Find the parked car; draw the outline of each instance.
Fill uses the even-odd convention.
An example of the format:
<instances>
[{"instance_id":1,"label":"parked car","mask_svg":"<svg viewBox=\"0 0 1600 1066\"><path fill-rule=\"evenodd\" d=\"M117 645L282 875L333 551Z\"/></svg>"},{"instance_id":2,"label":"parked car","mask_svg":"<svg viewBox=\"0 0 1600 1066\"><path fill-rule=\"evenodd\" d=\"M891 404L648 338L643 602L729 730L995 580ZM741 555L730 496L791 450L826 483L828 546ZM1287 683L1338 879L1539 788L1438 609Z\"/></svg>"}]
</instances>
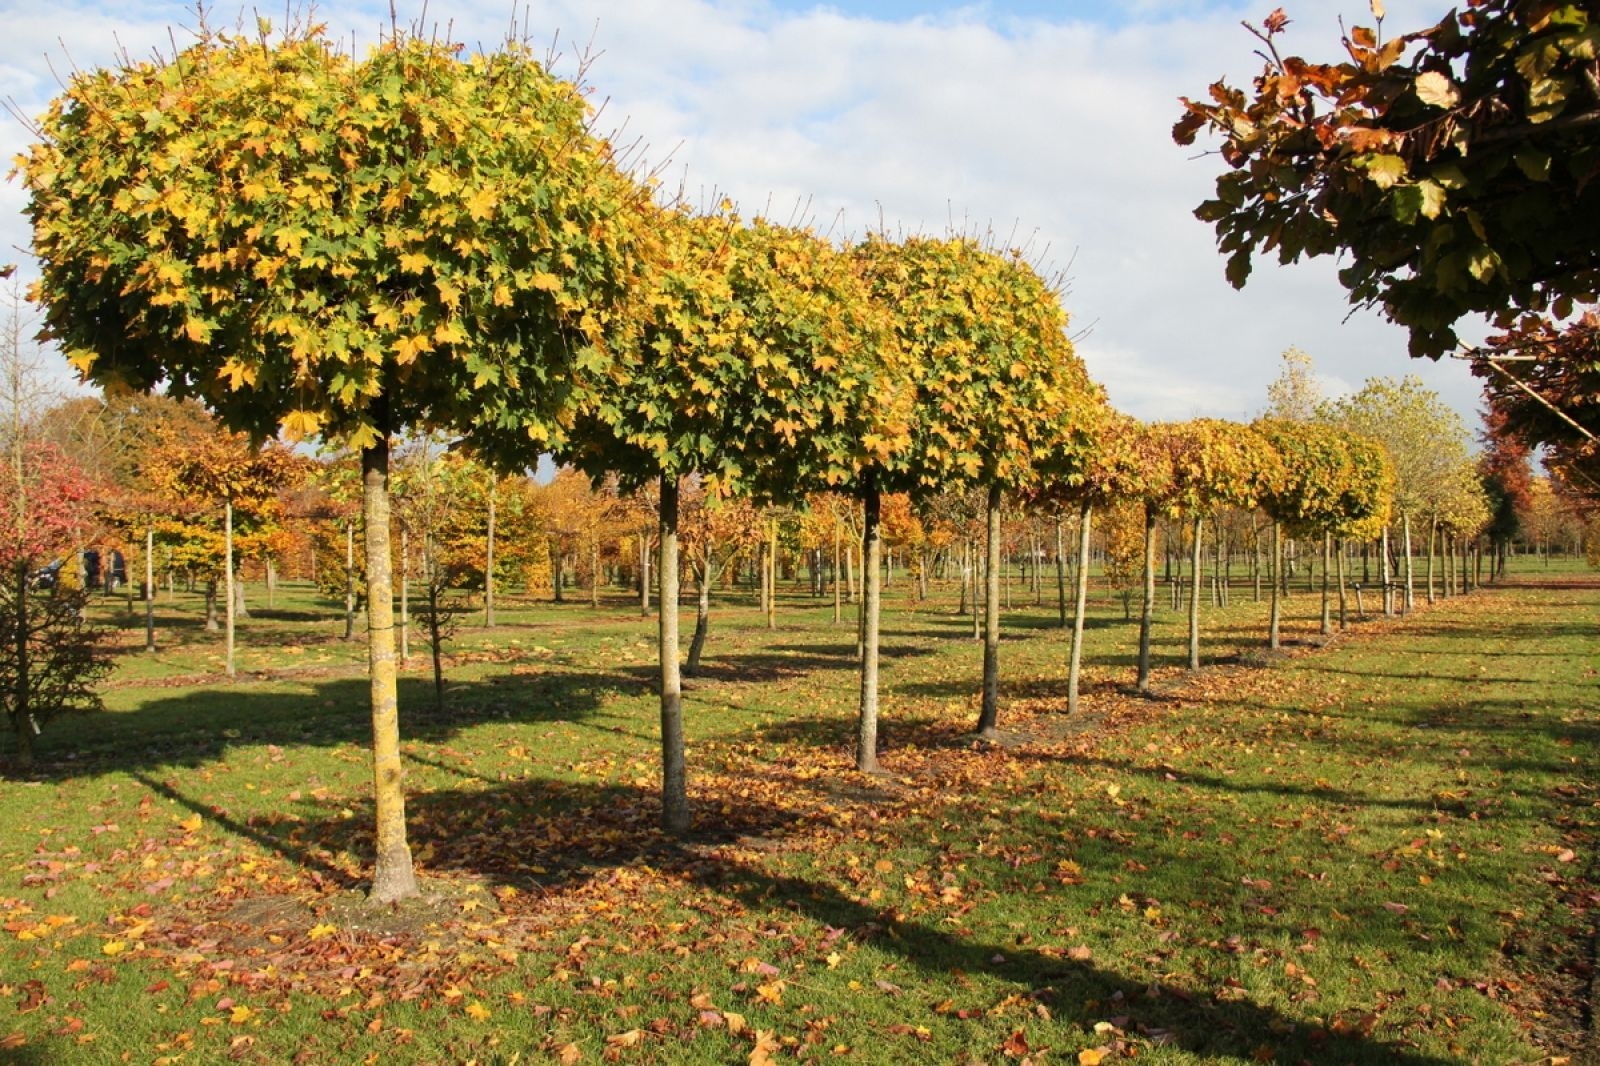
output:
<instances>
[{"instance_id":1,"label":"parked car","mask_svg":"<svg viewBox=\"0 0 1600 1066\"><path fill-rule=\"evenodd\" d=\"M42 590L53 590L58 587L61 569L65 560L59 559L35 571L30 575L29 582L31 588Z\"/></svg>"}]
</instances>

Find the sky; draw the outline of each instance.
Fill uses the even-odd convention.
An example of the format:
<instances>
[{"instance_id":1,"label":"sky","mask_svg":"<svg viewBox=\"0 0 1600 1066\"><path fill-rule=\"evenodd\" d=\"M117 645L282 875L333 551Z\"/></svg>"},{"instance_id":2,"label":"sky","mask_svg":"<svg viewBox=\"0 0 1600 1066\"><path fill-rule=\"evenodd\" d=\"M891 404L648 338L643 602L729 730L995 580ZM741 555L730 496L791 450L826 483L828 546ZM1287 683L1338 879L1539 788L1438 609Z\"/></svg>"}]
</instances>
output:
<instances>
[{"instance_id":1,"label":"sky","mask_svg":"<svg viewBox=\"0 0 1600 1066\"><path fill-rule=\"evenodd\" d=\"M640 158L698 203L727 195L747 214L808 223L842 241L881 227L892 232L942 234L954 229L1027 249L1035 261L1066 279L1064 299L1078 351L1116 406L1144 420L1259 415L1286 348L1309 352L1328 395L1351 392L1371 377L1417 374L1476 428L1480 390L1461 362L1408 359L1405 333L1370 310L1351 311L1329 258L1286 268L1262 261L1243 292L1228 287L1211 228L1191 217L1225 164L1199 147L1179 148L1169 138L1182 95L1199 96L1219 77L1243 85L1261 67L1241 20L1260 21L1279 0L1243 5L1225 0L1140 0L1111 4L1077 0L887 0L526 0L432 0L426 7L397 0L402 23L419 14L471 47L503 40L512 11L535 42L554 44L558 69L573 75L580 54L601 130L640 148ZM121 47L138 58L187 39L195 9L164 1L0 0L0 90L23 115L37 115L60 89L59 74L110 63ZM1290 50L1332 59L1344 24L1372 24L1366 0L1306 0L1288 4ZM388 22L388 0L326 0L315 11L338 39L371 43ZM0 262L16 261L29 274L24 193L14 179L0 187ZM1392 34L1435 22L1444 14L1444 0L1389 0L1386 30ZM3 117L0 146L9 160L32 139L23 123ZM213 4L212 24L233 24L242 9Z\"/></svg>"}]
</instances>

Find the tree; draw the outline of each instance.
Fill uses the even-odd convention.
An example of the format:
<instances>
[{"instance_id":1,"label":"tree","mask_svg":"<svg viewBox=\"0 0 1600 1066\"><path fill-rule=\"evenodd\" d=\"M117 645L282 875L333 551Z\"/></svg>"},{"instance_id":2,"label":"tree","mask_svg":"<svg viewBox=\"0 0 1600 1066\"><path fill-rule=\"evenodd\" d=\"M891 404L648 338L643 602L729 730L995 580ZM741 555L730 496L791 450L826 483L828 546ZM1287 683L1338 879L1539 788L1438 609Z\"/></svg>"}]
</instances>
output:
<instances>
[{"instance_id":1,"label":"tree","mask_svg":"<svg viewBox=\"0 0 1600 1066\"><path fill-rule=\"evenodd\" d=\"M274 42L202 29L197 42L170 58L79 74L49 108L22 163L49 333L92 381L201 399L230 427L260 437L322 434L362 453L377 852L372 897L385 902L417 892L405 830L393 635L388 475L390 435L411 424L442 425L469 436L549 440L570 393L606 362L601 342L635 271L643 231L635 209L645 194L617 170L608 147L589 134L582 90L547 73L520 43L469 56L450 42L395 33L360 61L343 54L315 28Z\"/></svg>"},{"instance_id":2,"label":"tree","mask_svg":"<svg viewBox=\"0 0 1600 1066\"><path fill-rule=\"evenodd\" d=\"M1394 476L1394 508L1401 520L1404 605L1408 611L1414 604L1414 573L1412 563L1413 520L1438 513L1440 496L1457 467L1468 460L1469 437L1460 417L1417 377L1408 376L1398 381L1390 378L1371 378L1359 392L1324 406L1322 414L1327 421L1382 444L1389 456ZM1381 560L1386 612L1390 601L1389 588L1392 583L1387 546L1387 524L1379 532L1385 539Z\"/></svg>"},{"instance_id":3,"label":"tree","mask_svg":"<svg viewBox=\"0 0 1600 1066\"><path fill-rule=\"evenodd\" d=\"M1458 344L1454 326L1464 316L1479 312L1508 327L1526 310L1551 310L1560 319L1600 294L1600 184L1591 179L1600 139L1600 94L1594 67L1600 18L1591 5L1527 0L1476 0L1433 26L1384 39L1380 14L1377 28L1353 27L1343 42L1348 60L1323 64L1279 53L1278 42L1289 21L1280 8L1251 31L1262 42L1266 64L1248 93L1220 81L1210 87L1208 102L1184 98L1185 114L1172 131L1178 144L1191 144L1202 129L1218 135L1227 169L1216 181L1216 198L1199 205L1196 216L1214 225L1231 283L1242 287L1256 257L1275 252L1282 264L1320 255L1341 255L1340 281L1355 305L1381 307L1389 318L1409 329L1412 355L1438 357Z\"/></svg>"},{"instance_id":4,"label":"tree","mask_svg":"<svg viewBox=\"0 0 1600 1066\"><path fill-rule=\"evenodd\" d=\"M1136 498L1147 489L1146 470L1141 448L1142 427L1131 418L1119 414L1105 417L1087 450L1076 449L1067 456L1060 473L1054 456L1043 457L1038 467L1034 498L1077 505L1079 516L1079 539L1076 594L1069 664L1068 689L1068 714L1077 712L1088 576L1088 561L1093 513L1098 509Z\"/></svg>"},{"instance_id":5,"label":"tree","mask_svg":"<svg viewBox=\"0 0 1600 1066\"><path fill-rule=\"evenodd\" d=\"M1324 401L1321 387L1316 378L1311 356L1295 346L1282 352L1283 371L1267 388L1268 404L1263 417L1290 422L1308 422L1316 418L1318 408Z\"/></svg>"},{"instance_id":6,"label":"tree","mask_svg":"<svg viewBox=\"0 0 1600 1066\"><path fill-rule=\"evenodd\" d=\"M1600 312L1590 308L1569 323L1559 325L1546 318L1532 318L1491 339L1472 369L1482 378L1489 409L1485 420L1491 453L1508 448L1525 451L1532 445L1546 448L1545 465L1561 471L1570 487L1581 494L1600 499L1600 359Z\"/></svg>"},{"instance_id":7,"label":"tree","mask_svg":"<svg viewBox=\"0 0 1600 1066\"><path fill-rule=\"evenodd\" d=\"M141 463L141 477L168 504L164 535L185 539L193 560L208 577L207 618L211 623L219 586L224 600L225 626L225 673L234 677L235 622L238 602L234 590L237 576L236 521L242 518L249 552L258 553L265 547L282 514L278 492L301 473L305 464L288 448L273 440L254 448L243 434L230 433L213 426L210 433L185 433L180 439L167 428L151 445Z\"/></svg>"},{"instance_id":8,"label":"tree","mask_svg":"<svg viewBox=\"0 0 1600 1066\"><path fill-rule=\"evenodd\" d=\"M55 589L42 590L34 580L35 569L78 548L89 520L95 487L56 446L39 438L38 422L49 391L23 337L23 302L15 298L0 329L0 443L4 449L6 472L4 491L0 491L0 699L17 746L19 764L25 769L33 764L33 738L48 719L67 710L97 708L100 701L93 684L109 668L109 661L97 651L98 633L85 623L84 608L90 590L57 582Z\"/></svg>"},{"instance_id":9,"label":"tree","mask_svg":"<svg viewBox=\"0 0 1600 1066\"><path fill-rule=\"evenodd\" d=\"M614 473L623 491L659 484L658 559L663 825L670 833L689 828L678 640L678 546L682 479L698 474L707 493L744 495L757 502L798 500L806 491L847 483L864 462L887 462L895 452L894 423L898 388L884 370L883 353L893 345L851 259L807 231L757 220L746 226L726 208L716 215L696 216L677 210L664 215L661 261L636 310L638 332L618 348L613 387L597 393L576 418L561 457L596 478Z\"/></svg>"},{"instance_id":10,"label":"tree","mask_svg":"<svg viewBox=\"0 0 1600 1066\"><path fill-rule=\"evenodd\" d=\"M1170 427L1173 461L1172 499L1175 506L1190 522L1191 544L1191 583L1189 605L1189 669L1200 669L1199 613L1201 554L1205 517L1220 506L1251 507L1282 482L1282 464L1268 440L1250 426L1210 419L1196 419Z\"/></svg>"},{"instance_id":11,"label":"tree","mask_svg":"<svg viewBox=\"0 0 1600 1066\"><path fill-rule=\"evenodd\" d=\"M1268 643L1271 650L1279 649L1283 558L1282 538L1285 531L1294 536L1331 537L1335 529L1357 527L1387 513L1387 501L1382 493L1370 491L1375 482L1368 471L1358 466L1383 453L1369 440L1358 440L1350 433L1328 424L1262 419L1253 427L1266 438L1282 464L1282 476L1262 493L1258 502L1273 522L1273 576ZM1325 558L1323 587L1324 633L1328 627L1329 586Z\"/></svg>"},{"instance_id":12,"label":"tree","mask_svg":"<svg viewBox=\"0 0 1600 1066\"><path fill-rule=\"evenodd\" d=\"M987 251L973 240L916 238L898 244L875 236L859 247L877 301L893 310L896 332L912 363L916 393L909 462L892 477L886 468L870 471L866 492L868 538L864 550L868 646L863 665L862 738L858 744L858 766L869 770L875 763L865 737L876 730L876 560L869 556L877 541L877 493L902 489L923 495L956 483L977 486L986 493L987 574L982 704L976 728L981 737L997 732L999 667L1000 507L1003 494L1031 483L1037 461L1051 455L1055 479L1069 479L1094 440L1105 405L1102 391L1092 383L1065 332L1067 320L1058 289L1038 274L1017 251L1004 254Z\"/></svg>"}]
</instances>

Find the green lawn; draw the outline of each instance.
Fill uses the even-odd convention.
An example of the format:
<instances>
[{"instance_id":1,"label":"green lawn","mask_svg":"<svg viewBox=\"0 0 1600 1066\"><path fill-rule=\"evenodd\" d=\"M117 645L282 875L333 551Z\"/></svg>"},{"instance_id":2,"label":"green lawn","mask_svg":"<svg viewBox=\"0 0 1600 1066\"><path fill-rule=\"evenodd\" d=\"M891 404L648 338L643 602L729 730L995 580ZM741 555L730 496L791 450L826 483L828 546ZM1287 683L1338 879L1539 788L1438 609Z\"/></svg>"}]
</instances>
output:
<instances>
[{"instance_id":1,"label":"green lawn","mask_svg":"<svg viewBox=\"0 0 1600 1066\"><path fill-rule=\"evenodd\" d=\"M139 629L125 630L103 713L50 724L36 777L5 782L0 811L0 1060L20 1062L423 1062L1090 1062L1537 1063L1566 1052L1583 1009L1591 926L1600 581L1531 564L1506 584L1396 620L1370 619L1327 647L1312 647L1317 598L1298 592L1289 601L1291 652L1264 655L1265 607L1239 588L1226 611L1206 611L1208 669L1184 672L1181 618L1161 612L1157 700L1129 697L1134 631L1110 597L1091 606L1084 713L1065 718L1066 642L1051 605L1015 588L1002 657L1004 745L973 744L981 650L947 601L912 609L909 581L886 593L884 777L850 771L855 687L852 626L831 624L831 605L789 593L770 632L743 593L717 606L705 672L687 690L695 835L679 842L656 833L653 623L620 595L603 606L508 603L493 631L465 623L450 652L448 708L438 714L420 652L401 682L411 837L429 900L372 914L358 895L370 842L363 650L340 639L338 609L292 587L241 627L240 680L220 679L220 636L199 629L197 597L162 603L161 651L145 655ZM117 601L99 606L107 620L129 621Z\"/></svg>"}]
</instances>

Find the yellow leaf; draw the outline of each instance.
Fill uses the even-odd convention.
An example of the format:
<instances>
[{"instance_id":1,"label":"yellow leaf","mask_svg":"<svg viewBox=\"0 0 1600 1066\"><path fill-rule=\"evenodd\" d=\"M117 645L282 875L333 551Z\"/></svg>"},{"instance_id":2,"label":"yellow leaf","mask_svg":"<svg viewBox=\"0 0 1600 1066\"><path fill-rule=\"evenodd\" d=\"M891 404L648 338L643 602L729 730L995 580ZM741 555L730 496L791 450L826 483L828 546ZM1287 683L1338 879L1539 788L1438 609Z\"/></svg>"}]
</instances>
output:
<instances>
[{"instance_id":1,"label":"yellow leaf","mask_svg":"<svg viewBox=\"0 0 1600 1066\"><path fill-rule=\"evenodd\" d=\"M210 324L201 319L191 318L185 323L185 336L191 341L198 344L204 344L210 342L212 328Z\"/></svg>"},{"instance_id":2,"label":"yellow leaf","mask_svg":"<svg viewBox=\"0 0 1600 1066\"><path fill-rule=\"evenodd\" d=\"M777 1005L781 1003L786 984L781 979L767 984L758 985L757 992L760 999L770 1004Z\"/></svg>"},{"instance_id":3,"label":"yellow leaf","mask_svg":"<svg viewBox=\"0 0 1600 1066\"><path fill-rule=\"evenodd\" d=\"M297 442L316 435L321 426L321 416L314 411L296 410L288 413L281 422L281 428L284 435L290 442Z\"/></svg>"},{"instance_id":4,"label":"yellow leaf","mask_svg":"<svg viewBox=\"0 0 1600 1066\"><path fill-rule=\"evenodd\" d=\"M453 176L444 170L435 170L429 176L426 183L426 187L429 191L441 196L451 195L457 189L457 184Z\"/></svg>"},{"instance_id":5,"label":"yellow leaf","mask_svg":"<svg viewBox=\"0 0 1600 1066\"><path fill-rule=\"evenodd\" d=\"M419 353L433 350L433 342L427 334L418 334L408 338L402 337L395 342L394 347L397 362L401 365L406 365L414 361Z\"/></svg>"},{"instance_id":6,"label":"yellow leaf","mask_svg":"<svg viewBox=\"0 0 1600 1066\"><path fill-rule=\"evenodd\" d=\"M252 386L256 383L257 373L256 368L242 362L235 358L230 357L225 362L219 372L219 377L227 378L229 390L235 391L244 386Z\"/></svg>"},{"instance_id":7,"label":"yellow leaf","mask_svg":"<svg viewBox=\"0 0 1600 1066\"><path fill-rule=\"evenodd\" d=\"M127 949L128 945L124 941L114 940L103 944L101 950L104 955L113 957L122 953Z\"/></svg>"},{"instance_id":8,"label":"yellow leaf","mask_svg":"<svg viewBox=\"0 0 1600 1066\"><path fill-rule=\"evenodd\" d=\"M465 203L471 217L475 220L483 220L488 218L493 214L497 199L495 191L489 187L482 187L477 191L465 199Z\"/></svg>"},{"instance_id":9,"label":"yellow leaf","mask_svg":"<svg viewBox=\"0 0 1600 1066\"><path fill-rule=\"evenodd\" d=\"M188 832L194 832L199 830L203 823L200 815L196 813L187 818L183 819L178 822L179 827Z\"/></svg>"},{"instance_id":10,"label":"yellow leaf","mask_svg":"<svg viewBox=\"0 0 1600 1066\"><path fill-rule=\"evenodd\" d=\"M402 253L399 258L399 264L401 269L406 272L419 274L428 269L431 263L429 257L420 253Z\"/></svg>"},{"instance_id":11,"label":"yellow leaf","mask_svg":"<svg viewBox=\"0 0 1600 1066\"><path fill-rule=\"evenodd\" d=\"M318 940L334 934L337 930L336 926L330 923L320 923L311 927L308 931L308 938L312 940Z\"/></svg>"},{"instance_id":12,"label":"yellow leaf","mask_svg":"<svg viewBox=\"0 0 1600 1066\"><path fill-rule=\"evenodd\" d=\"M253 1009L245 1005L239 1005L232 1008L230 1015L230 1022L236 1025L245 1023L255 1016Z\"/></svg>"},{"instance_id":13,"label":"yellow leaf","mask_svg":"<svg viewBox=\"0 0 1600 1066\"><path fill-rule=\"evenodd\" d=\"M562 1066L573 1066L584 1058L582 1050L577 1043L568 1043L561 1048L558 1053L558 1059Z\"/></svg>"},{"instance_id":14,"label":"yellow leaf","mask_svg":"<svg viewBox=\"0 0 1600 1066\"><path fill-rule=\"evenodd\" d=\"M605 1041L608 1046L615 1047L633 1047L641 1042L644 1035L640 1029L633 1029L622 1033L607 1036Z\"/></svg>"},{"instance_id":15,"label":"yellow leaf","mask_svg":"<svg viewBox=\"0 0 1600 1066\"><path fill-rule=\"evenodd\" d=\"M748 1029L745 1017L741 1014L733 1012L724 1012L724 1019L731 1034L738 1035Z\"/></svg>"},{"instance_id":16,"label":"yellow leaf","mask_svg":"<svg viewBox=\"0 0 1600 1066\"><path fill-rule=\"evenodd\" d=\"M1105 1057L1106 1053L1103 1049L1092 1048L1080 1051L1077 1062L1082 1066L1099 1066Z\"/></svg>"},{"instance_id":17,"label":"yellow leaf","mask_svg":"<svg viewBox=\"0 0 1600 1066\"><path fill-rule=\"evenodd\" d=\"M492 1012L478 1001L474 1000L465 1008L465 1012L476 1021L486 1021L491 1017Z\"/></svg>"},{"instance_id":18,"label":"yellow leaf","mask_svg":"<svg viewBox=\"0 0 1600 1066\"><path fill-rule=\"evenodd\" d=\"M547 272L538 272L531 277L529 284L531 288L542 291L557 292L562 288L560 277Z\"/></svg>"}]
</instances>

